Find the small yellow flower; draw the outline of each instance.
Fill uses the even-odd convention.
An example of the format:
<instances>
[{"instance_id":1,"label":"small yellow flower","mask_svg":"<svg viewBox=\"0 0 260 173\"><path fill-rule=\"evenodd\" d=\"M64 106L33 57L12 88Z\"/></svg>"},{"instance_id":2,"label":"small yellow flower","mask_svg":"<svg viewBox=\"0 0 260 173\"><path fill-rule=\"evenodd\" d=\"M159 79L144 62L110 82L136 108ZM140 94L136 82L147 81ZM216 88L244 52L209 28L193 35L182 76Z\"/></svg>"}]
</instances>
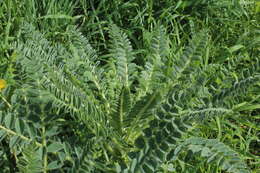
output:
<instances>
[{"instance_id":1,"label":"small yellow flower","mask_svg":"<svg viewBox=\"0 0 260 173\"><path fill-rule=\"evenodd\" d=\"M0 79L0 90L4 89L7 85L7 83L4 79Z\"/></svg>"}]
</instances>

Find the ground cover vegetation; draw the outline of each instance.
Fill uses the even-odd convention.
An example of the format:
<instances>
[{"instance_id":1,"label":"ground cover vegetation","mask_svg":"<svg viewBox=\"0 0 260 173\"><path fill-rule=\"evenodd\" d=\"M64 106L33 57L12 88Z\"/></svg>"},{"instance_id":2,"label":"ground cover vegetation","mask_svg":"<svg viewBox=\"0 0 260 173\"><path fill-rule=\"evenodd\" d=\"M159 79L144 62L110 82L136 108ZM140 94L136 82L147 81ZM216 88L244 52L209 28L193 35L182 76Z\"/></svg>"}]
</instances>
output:
<instances>
[{"instance_id":1,"label":"ground cover vegetation","mask_svg":"<svg viewBox=\"0 0 260 173\"><path fill-rule=\"evenodd\" d=\"M260 166L260 58L259 1L253 0L115 0L1 0L0 5L0 162L0 172L42 173L83 173L87 172L100 173L155 173L218 173L223 172L240 173L259 172Z\"/></svg>"}]
</instances>

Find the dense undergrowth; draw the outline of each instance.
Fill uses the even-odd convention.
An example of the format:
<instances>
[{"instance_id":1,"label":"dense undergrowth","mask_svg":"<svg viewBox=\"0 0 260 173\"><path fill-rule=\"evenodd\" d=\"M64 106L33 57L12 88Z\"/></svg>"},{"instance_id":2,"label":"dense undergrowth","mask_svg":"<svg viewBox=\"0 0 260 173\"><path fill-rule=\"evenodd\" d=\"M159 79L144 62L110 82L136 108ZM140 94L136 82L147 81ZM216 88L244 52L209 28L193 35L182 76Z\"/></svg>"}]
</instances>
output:
<instances>
[{"instance_id":1,"label":"dense undergrowth","mask_svg":"<svg viewBox=\"0 0 260 173\"><path fill-rule=\"evenodd\" d=\"M44 0L5 0L0 2L0 159L0 172L20 172L24 173L51 172L71 173L86 172L100 173L117 172L137 173L141 172L180 173L210 173L231 172L236 173L259 172L260 168L260 120L260 60L259 1L247 0L113 0Z\"/></svg>"}]
</instances>

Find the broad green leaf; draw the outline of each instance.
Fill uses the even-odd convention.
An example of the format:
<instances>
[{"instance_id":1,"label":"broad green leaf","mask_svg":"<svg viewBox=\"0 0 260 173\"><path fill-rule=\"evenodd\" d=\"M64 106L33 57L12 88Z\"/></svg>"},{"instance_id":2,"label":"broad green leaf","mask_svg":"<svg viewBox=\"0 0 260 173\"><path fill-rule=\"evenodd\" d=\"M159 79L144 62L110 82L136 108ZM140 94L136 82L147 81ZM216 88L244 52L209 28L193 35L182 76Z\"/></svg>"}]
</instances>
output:
<instances>
[{"instance_id":1,"label":"broad green leaf","mask_svg":"<svg viewBox=\"0 0 260 173\"><path fill-rule=\"evenodd\" d=\"M59 142L53 142L55 143L51 143L47 148L47 152L51 153L52 152L56 152L63 149L64 147L64 145Z\"/></svg>"},{"instance_id":2,"label":"broad green leaf","mask_svg":"<svg viewBox=\"0 0 260 173\"><path fill-rule=\"evenodd\" d=\"M47 168L48 170L52 170L57 169L62 167L62 164L58 164L58 161L54 161L52 162L49 164L48 164Z\"/></svg>"},{"instance_id":3,"label":"broad green leaf","mask_svg":"<svg viewBox=\"0 0 260 173\"><path fill-rule=\"evenodd\" d=\"M131 106L131 102L130 93L129 89L125 87L123 87L119 96L119 97L116 110L117 111L112 114L112 124L115 129L121 134L122 132L123 126L123 122L126 117L126 115L128 112Z\"/></svg>"},{"instance_id":4,"label":"broad green leaf","mask_svg":"<svg viewBox=\"0 0 260 173\"><path fill-rule=\"evenodd\" d=\"M26 126L29 133L30 138L34 139L36 136L36 132L32 124L25 124L25 126Z\"/></svg>"},{"instance_id":5,"label":"broad green leaf","mask_svg":"<svg viewBox=\"0 0 260 173\"><path fill-rule=\"evenodd\" d=\"M25 127L24 122L18 118L17 118L15 122L15 129L17 133L22 134L23 134Z\"/></svg>"},{"instance_id":6,"label":"broad green leaf","mask_svg":"<svg viewBox=\"0 0 260 173\"><path fill-rule=\"evenodd\" d=\"M11 148L15 147L13 146L16 145L19 140L19 137L18 136L14 136L12 137L11 137L9 145L10 149Z\"/></svg>"},{"instance_id":7,"label":"broad green leaf","mask_svg":"<svg viewBox=\"0 0 260 173\"><path fill-rule=\"evenodd\" d=\"M201 156L203 157L207 157L212 155L212 154L209 148L208 147L204 147L201 152Z\"/></svg>"},{"instance_id":8,"label":"broad green leaf","mask_svg":"<svg viewBox=\"0 0 260 173\"><path fill-rule=\"evenodd\" d=\"M233 46L228 49L230 53L236 52L237 51L245 47L242 45L236 45L234 46Z\"/></svg>"},{"instance_id":9,"label":"broad green leaf","mask_svg":"<svg viewBox=\"0 0 260 173\"><path fill-rule=\"evenodd\" d=\"M5 124L7 128L12 128L14 121L14 115L10 114L7 114L5 117Z\"/></svg>"}]
</instances>

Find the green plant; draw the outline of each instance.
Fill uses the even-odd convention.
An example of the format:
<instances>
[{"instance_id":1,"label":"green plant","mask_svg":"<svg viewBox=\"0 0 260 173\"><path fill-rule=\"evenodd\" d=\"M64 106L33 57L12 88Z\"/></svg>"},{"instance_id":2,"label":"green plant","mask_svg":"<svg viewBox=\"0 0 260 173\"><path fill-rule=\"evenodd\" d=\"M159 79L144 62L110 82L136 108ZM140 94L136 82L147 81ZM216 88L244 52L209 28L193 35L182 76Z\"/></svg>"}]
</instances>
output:
<instances>
[{"instance_id":1,"label":"green plant","mask_svg":"<svg viewBox=\"0 0 260 173\"><path fill-rule=\"evenodd\" d=\"M257 24L251 8L252 2L243 3L236 1L175 1L173 6L171 1L106 1L65 1L57 2L51 0L44 2L30 0L18 3L14 0L9 0L2 3L0 20L5 21L1 26L0 30L5 32L0 36L4 41L1 55L5 58L0 60L1 70L0 77L7 81L7 86L0 91L0 166L4 172L158 172L253 172L259 169L258 145L259 141L259 81L260 77L259 44L256 28ZM21 22L20 17L30 22Z\"/></svg>"},{"instance_id":2,"label":"green plant","mask_svg":"<svg viewBox=\"0 0 260 173\"><path fill-rule=\"evenodd\" d=\"M109 57L107 65L103 67L97 64L99 60L95 52L83 36L73 28L68 31L67 44L52 44L29 24L25 24L22 37L26 42L20 41L15 44L17 75L23 76L20 81L20 87L15 89L9 102L10 107L3 111L1 127L3 140L8 142L16 153L27 152L23 157L32 158L26 149L29 143L34 142L42 156L42 164L40 168L45 172L54 169L70 170L67 160L73 165L72 170L83 169L91 171L85 164L91 162L92 171L115 171L114 164L118 165L117 171L128 171L132 172L145 171L155 172L166 161L173 161L180 151L190 150L195 153L202 151L201 156L208 158L208 162L215 161L221 168L230 172L242 172L246 170L236 153L222 143L212 144L211 140L196 138L191 138L182 143L182 136L189 136L190 130L196 124L220 115L233 114L232 105L236 104L235 99L242 91L247 92L248 87L259 81L258 69L260 64L255 64L246 71L242 73L240 81L225 88L212 88L218 75L213 72L217 70L214 65L202 66L202 58L205 54L205 48L207 44L207 35L205 30L191 40L189 47L172 59L164 28L158 27L151 42L151 52L147 65L143 68L134 64L134 52L126 35L113 24L110 28L111 44L109 54L103 57ZM22 171L34 164L28 159L25 163L19 154L15 154ZM83 149L84 156L78 151ZM218 155L212 155L216 149ZM143 83L149 75L150 79ZM191 146L196 145L197 150ZM136 78L141 73L141 78ZM225 160L218 162L220 158ZM83 48L84 43L87 47Z\"/></svg>"}]
</instances>

